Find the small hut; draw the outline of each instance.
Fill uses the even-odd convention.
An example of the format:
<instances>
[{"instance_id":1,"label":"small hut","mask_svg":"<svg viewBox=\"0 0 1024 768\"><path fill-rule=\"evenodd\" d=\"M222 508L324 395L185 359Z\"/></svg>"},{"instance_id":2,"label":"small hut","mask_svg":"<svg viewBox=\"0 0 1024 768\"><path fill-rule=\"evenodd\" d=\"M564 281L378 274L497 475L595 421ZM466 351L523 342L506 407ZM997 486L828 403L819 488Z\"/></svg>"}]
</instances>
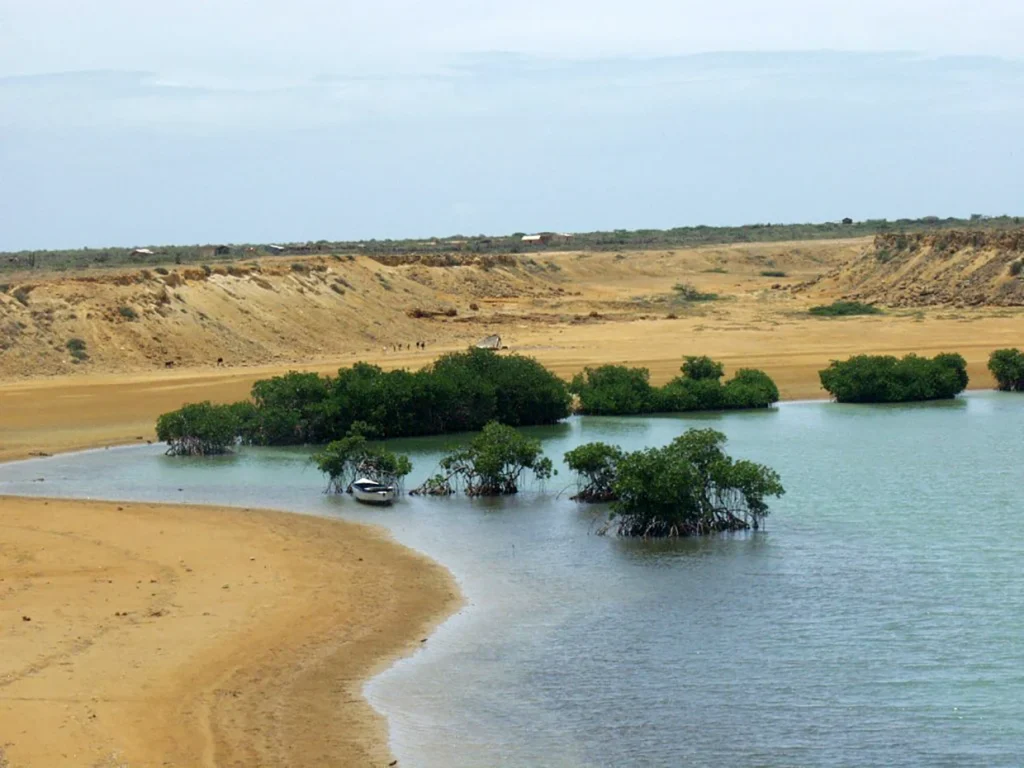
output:
<instances>
[{"instance_id":1,"label":"small hut","mask_svg":"<svg viewBox=\"0 0 1024 768\"><path fill-rule=\"evenodd\" d=\"M502 348L501 341L501 337L498 335L492 335L482 339L475 344L476 348L485 349L499 350Z\"/></svg>"}]
</instances>

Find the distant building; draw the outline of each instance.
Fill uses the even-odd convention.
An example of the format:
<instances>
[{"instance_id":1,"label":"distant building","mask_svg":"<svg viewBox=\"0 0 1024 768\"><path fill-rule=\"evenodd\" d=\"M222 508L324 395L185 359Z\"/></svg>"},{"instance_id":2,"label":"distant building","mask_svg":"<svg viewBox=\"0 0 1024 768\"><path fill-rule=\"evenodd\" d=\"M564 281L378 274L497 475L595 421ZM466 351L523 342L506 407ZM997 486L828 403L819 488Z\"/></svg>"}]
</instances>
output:
<instances>
[{"instance_id":1,"label":"distant building","mask_svg":"<svg viewBox=\"0 0 1024 768\"><path fill-rule=\"evenodd\" d=\"M842 220L842 224L845 225L851 225L854 223L852 218L847 217Z\"/></svg>"},{"instance_id":2,"label":"distant building","mask_svg":"<svg viewBox=\"0 0 1024 768\"><path fill-rule=\"evenodd\" d=\"M143 255L147 256L151 255L155 255L154 251L148 248L136 248L131 251L131 256L139 255Z\"/></svg>"},{"instance_id":3,"label":"distant building","mask_svg":"<svg viewBox=\"0 0 1024 768\"><path fill-rule=\"evenodd\" d=\"M536 245L539 244L547 244L553 242L567 242L573 238L573 234L564 233L545 232L531 235L524 235L521 239L523 243Z\"/></svg>"},{"instance_id":4,"label":"distant building","mask_svg":"<svg viewBox=\"0 0 1024 768\"><path fill-rule=\"evenodd\" d=\"M280 245L272 244L267 246L269 250L280 253L285 251L287 249Z\"/></svg>"},{"instance_id":5,"label":"distant building","mask_svg":"<svg viewBox=\"0 0 1024 768\"><path fill-rule=\"evenodd\" d=\"M230 254L230 247L225 245L207 245L200 247L199 252L200 258L207 258L221 256L226 256Z\"/></svg>"}]
</instances>

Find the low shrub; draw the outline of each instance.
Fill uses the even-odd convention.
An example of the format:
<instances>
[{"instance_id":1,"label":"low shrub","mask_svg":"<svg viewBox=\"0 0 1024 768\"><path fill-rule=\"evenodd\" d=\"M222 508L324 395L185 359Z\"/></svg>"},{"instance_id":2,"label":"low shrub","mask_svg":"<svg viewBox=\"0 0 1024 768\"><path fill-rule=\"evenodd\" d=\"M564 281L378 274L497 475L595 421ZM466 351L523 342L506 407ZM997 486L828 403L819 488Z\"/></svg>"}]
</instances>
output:
<instances>
[{"instance_id":1,"label":"low shrub","mask_svg":"<svg viewBox=\"0 0 1024 768\"><path fill-rule=\"evenodd\" d=\"M808 310L810 315L822 317L831 317L865 315L876 315L883 314L882 310L876 306L856 301L848 301L840 300L828 305L821 305L812 307Z\"/></svg>"},{"instance_id":2,"label":"low shrub","mask_svg":"<svg viewBox=\"0 0 1024 768\"><path fill-rule=\"evenodd\" d=\"M131 307L126 305L118 306L118 314L123 318L130 321L138 320L138 313Z\"/></svg>"},{"instance_id":3,"label":"low shrub","mask_svg":"<svg viewBox=\"0 0 1024 768\"><path fill-rule=\"evenodd\" d=\"M672 286L679 300L687 302L699 302L712 301L719 298L718 294L714 293L702 292L690 283L678 283Z\"/></svg>"},{"instance_id":4,"label":"low shrub","mask_svg":"<svg viewBox=\"0 0 1024 768\"><path fill-rule=\"evenodd\" d=\"M782 278L787 277L787 273L785 271L777 270L764 270L760 272L760 276L767 277L771 277Z\"/></svg>"},{"instance_id":5,"label":"low shrub","mask_svg":"<svg viewBox=\"0 0 1024 768\"><path fill-rule=\"evenodd\" d=\"M71 338L66 342L66 346L72 358L76 361L82 361L87 360L89 356L86 351L86 342L79 338Z\"/></svg>"},{"instance_id":6,"label":"low shrub","mask_svg":"<svg viewBox=\"0 0 1024 768\"><path fill-rule=\"evenodd\" d=\"M1021 275L1024 270L1024 260L1019 259L1011 263L1009 267L1009 271L1010 275L1016 277Z\"/></svg>"}]
</instances>

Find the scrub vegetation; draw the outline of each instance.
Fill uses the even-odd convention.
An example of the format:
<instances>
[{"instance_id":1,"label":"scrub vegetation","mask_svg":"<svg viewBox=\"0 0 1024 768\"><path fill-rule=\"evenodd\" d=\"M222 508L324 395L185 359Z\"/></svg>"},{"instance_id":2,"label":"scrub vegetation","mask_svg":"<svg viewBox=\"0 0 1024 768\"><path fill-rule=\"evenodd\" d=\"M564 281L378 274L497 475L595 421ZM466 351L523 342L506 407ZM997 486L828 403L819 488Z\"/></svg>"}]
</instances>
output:
<instances>
[{"instance_id":1,"label":"scrub vegetation","mask_svg":"<svg viewBox=\"0 0 1024 768\"><path fill-rule=\"evenodd\" d=\"M812 307L807 311L812 315L822 317L835 317L865 315L878 315L884 312L878 307L873 305L855 301L838 300L828 305L821 305Z\"/></svg>"}]
</instances>

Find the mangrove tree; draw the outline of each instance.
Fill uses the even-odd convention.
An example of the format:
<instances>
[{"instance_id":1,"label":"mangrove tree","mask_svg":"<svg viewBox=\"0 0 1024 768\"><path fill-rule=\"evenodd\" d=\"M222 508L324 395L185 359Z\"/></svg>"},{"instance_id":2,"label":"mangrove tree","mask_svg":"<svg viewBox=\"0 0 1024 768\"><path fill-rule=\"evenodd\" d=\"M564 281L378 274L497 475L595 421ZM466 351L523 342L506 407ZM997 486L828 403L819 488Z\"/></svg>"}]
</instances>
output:
<instances>
[{"instance_id":1,"label":"mangrove tree","mask_svg":"<svg viewBox=\"0 0 1024 768\"><path fill-rule=\"evenodd\" d=\"M991 355L988 364L988 368L997 382L998 389L1002 391L1013 391L1024 392L1024 354L1018 348L1008 348L994 351Z\"/></svg>"},{"instance_id":2,"label":"mangrove tree","mask_svg":"<svg viewBox=\"0 0 1024 768\"><path fill-rule=\"evenodd\" d=\"M414 494L449 495L458 487L462 487L469 496L496 496L516 494L524 474L529 470L537 480L547 480L554 472L551 460L543 455L540 441L526 436L511 427L492 421L465 446L450 450L440 461L441 472L413 491Z\"/></svg>"},{"instance_id":3,"label":"mangrove tree","mask_svg":"<svg viewBox=\"0 0 1024 768\"><path fill-rule=\"evenodd\" d=\"M929 359L911 354L904 357L862 355L852 357L845 361L832 361L829 367L819 372L822 385L840 403L881 403L919 401L954 398L967 387L968 377L965 359L958 354L943 353Z\"/></svg>"},{"instance_id":4,"label":"mangrove tree","mask_svg":"<svg viewBox=\"0 0 1024 768\"><path fill-rule=\"evenodd\" d=\"M725 435L712 429L691 429L668 445L625 454L618 460L615 480L611 487L616 498L612 505L612 526L621 535L635 537L679 537L758 528L769 512L765 498L781 496L784 492L778 473L768 467L745 460L735 460L724 453Z\"/></svg>"}]
</instances>

